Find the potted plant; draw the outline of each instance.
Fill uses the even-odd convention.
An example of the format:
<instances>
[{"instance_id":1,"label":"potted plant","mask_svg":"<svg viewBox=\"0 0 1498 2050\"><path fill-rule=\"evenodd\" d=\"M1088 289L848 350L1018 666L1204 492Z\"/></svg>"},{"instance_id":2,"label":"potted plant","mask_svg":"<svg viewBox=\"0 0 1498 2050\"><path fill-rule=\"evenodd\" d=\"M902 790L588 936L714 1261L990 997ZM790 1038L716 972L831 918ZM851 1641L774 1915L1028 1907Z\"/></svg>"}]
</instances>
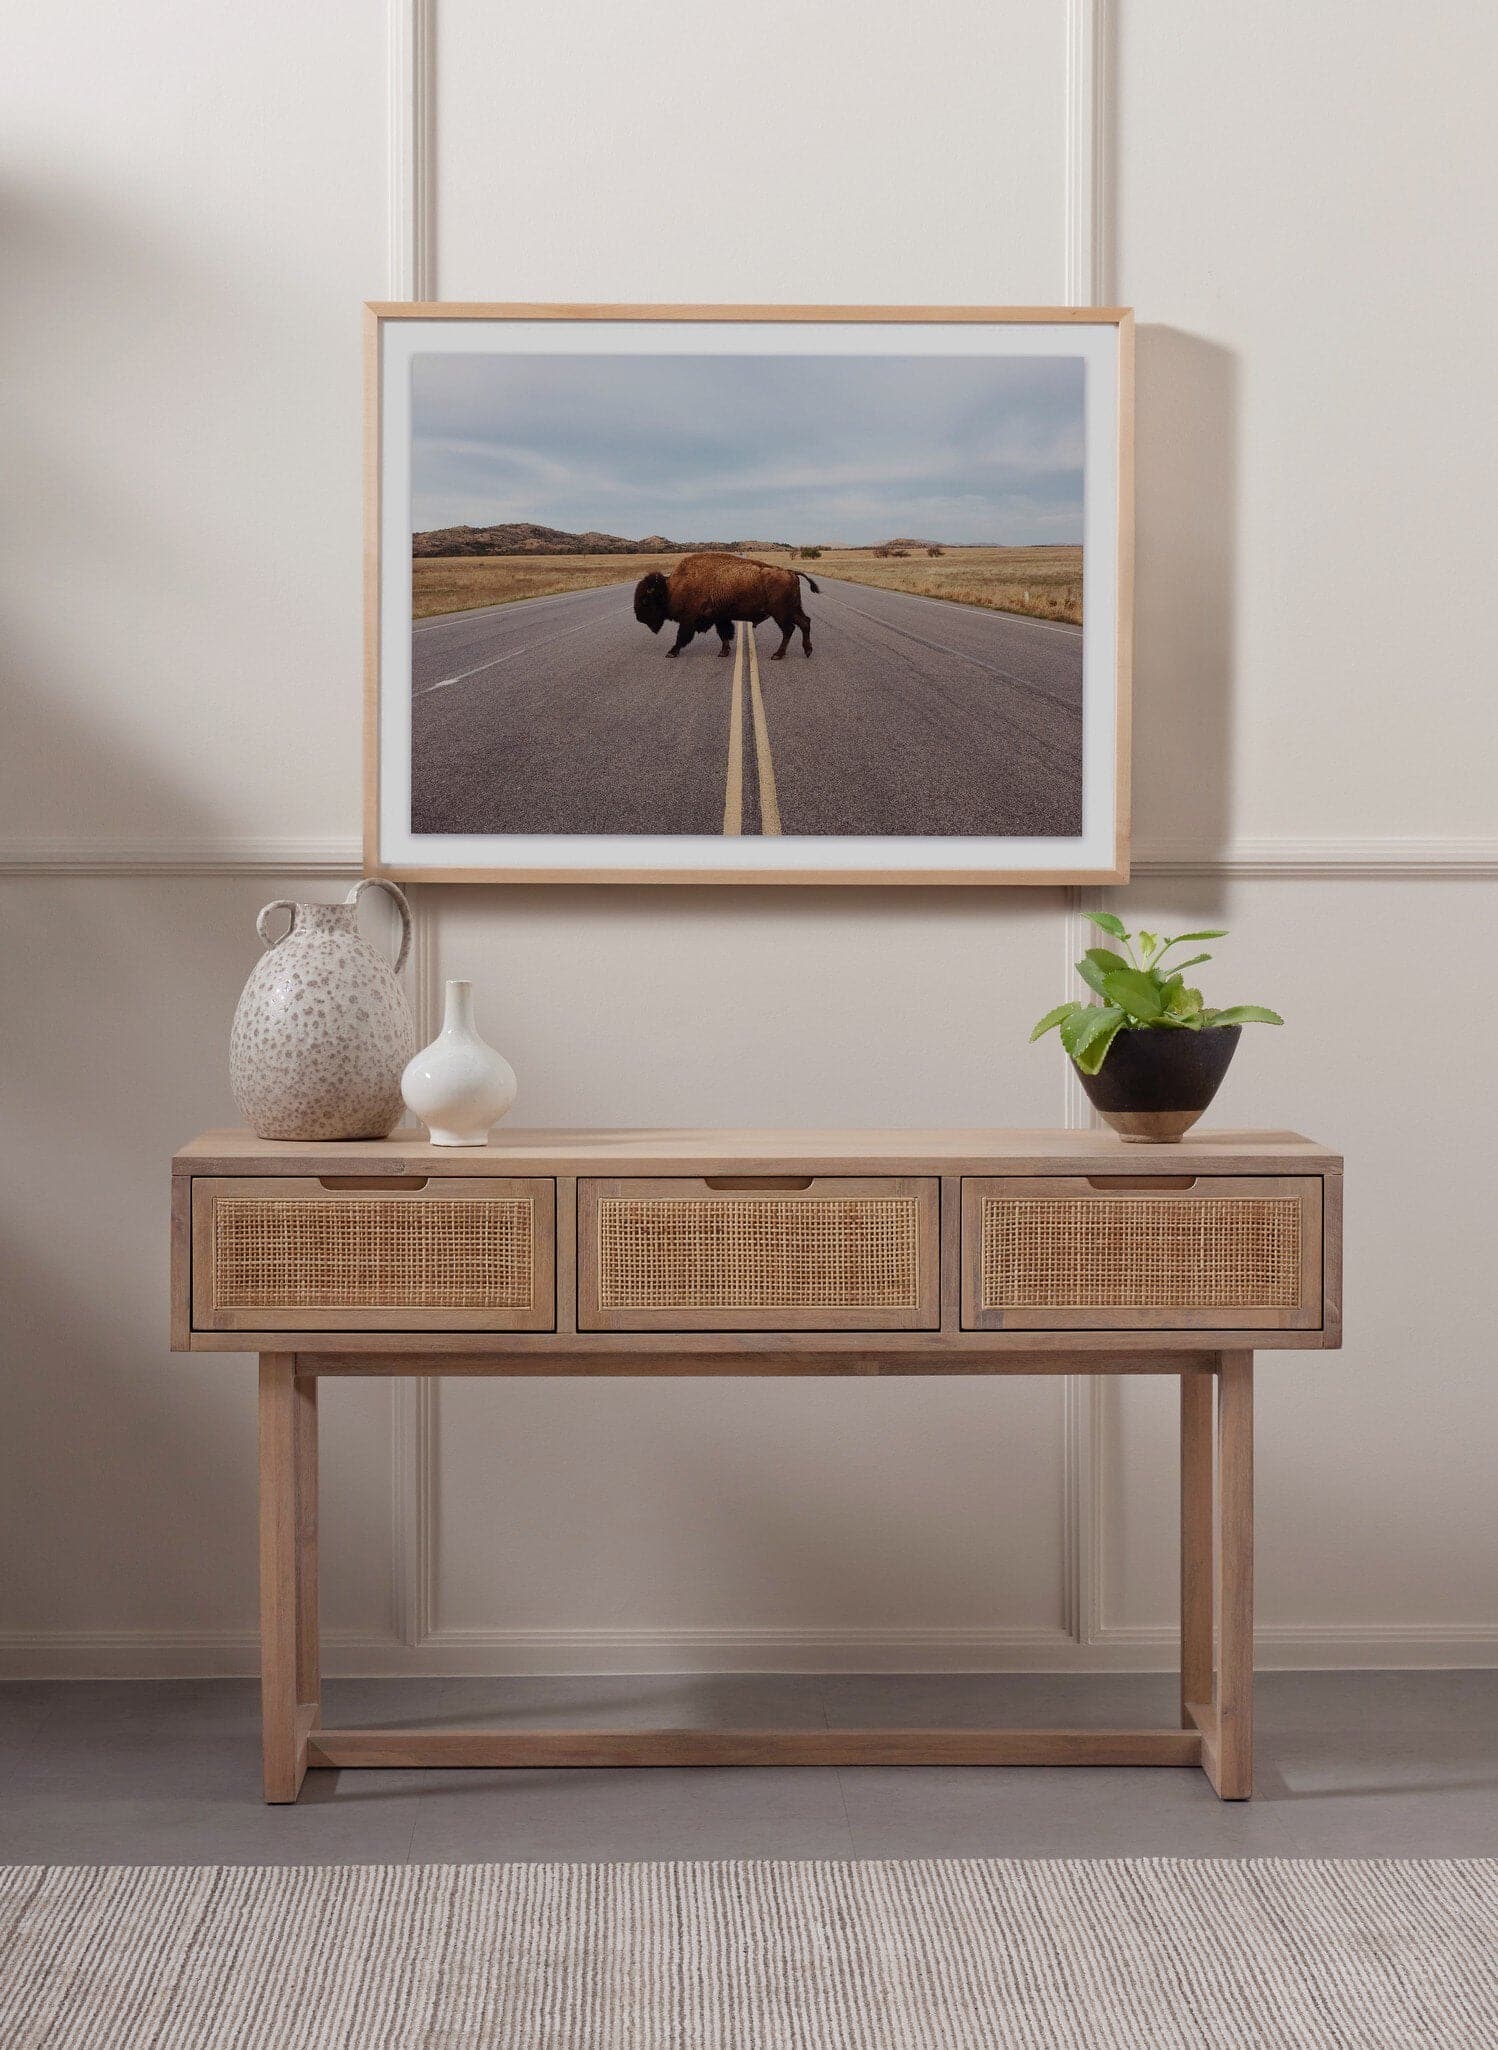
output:
<instances>
[{"instance_id":1,"label":"potted plant","mask_svg":"<svg viewBox=\"0 0 1498 2050\"><path fill-rule=\"evenodd\" d=\"M1105 946L1090 947L1076 969L1095 997L1059 1005L1037 1022L1031 1043L1055 1027L1093 1105L1126 1142L1177 1142L1212 1101L1236 1048L1243 1023L1283 1024L1277 1012L1253 1004L1215 1010L1204 1006L1200 989L1187 986L1184 972L1213 957L1203 952L1173 963L1166 956L1183 943L1224 938L1226 929L1209 929L1166 938L1141 930L1135 939L1112 913L1089 911L1091 922L1123 946L1124 952Z\"/></svg>"}]
</instances>

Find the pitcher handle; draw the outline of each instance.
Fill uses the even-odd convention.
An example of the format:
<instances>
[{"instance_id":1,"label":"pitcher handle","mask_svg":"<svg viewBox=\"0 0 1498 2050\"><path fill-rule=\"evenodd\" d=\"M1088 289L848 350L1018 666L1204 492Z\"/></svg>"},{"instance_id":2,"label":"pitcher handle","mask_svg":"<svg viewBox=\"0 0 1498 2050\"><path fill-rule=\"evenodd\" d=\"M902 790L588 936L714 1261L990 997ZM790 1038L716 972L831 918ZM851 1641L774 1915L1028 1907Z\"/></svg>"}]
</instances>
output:
<instances>
[{"instance_id":1,"label":"pitcher handle","mask_svg":"<svg viewBox=\"0 0 1498 2050\"><path fill-rule=\"evenodd\" d=\"M271 949L288 937L295 926L298 906L291 900L275 900L260 911L256 923L257 934L266 948ZM283 909L290 914L290 921L286 931L276 939L272 939L267 929L267 922L271 914Z\"/></svg>"},{"instance_id":2,"label":"pitcher handle","mask_svg":"<svg viewBox=\"0 0 1498 2050\"><path fill-rule=\"evenodd\" d=\"M413 921L409 904L403 892L392 882L384 878L374 877L363 879L352 887L345 900L347 904L357 906L362 893L369 888L378 888L386 892L393 902L400 917L402 930L399 949L394 965L394 972L398 977L406 962L410 949Z\"/></svg>"}]
</instances>

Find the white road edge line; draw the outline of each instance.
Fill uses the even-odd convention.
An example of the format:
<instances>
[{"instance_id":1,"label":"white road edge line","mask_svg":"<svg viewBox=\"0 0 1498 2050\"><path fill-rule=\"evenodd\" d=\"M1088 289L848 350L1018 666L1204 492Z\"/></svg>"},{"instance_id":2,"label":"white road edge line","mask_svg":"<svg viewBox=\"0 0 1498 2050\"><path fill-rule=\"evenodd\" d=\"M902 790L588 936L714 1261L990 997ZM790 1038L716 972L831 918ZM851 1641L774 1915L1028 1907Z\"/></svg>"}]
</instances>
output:
<instances>
[{"instance_id":1,"label":"white road edge line","mask_svg":"<svg viewBox=\"0 0 1498 2050\"><path fill-rule=\"evenodd\" d=\"M595 629L595 622L589 621L507 653L448 678L414 689L411 695L422 695L452 686L492 668L574 634Z\"/></svg>"}]
</instances>

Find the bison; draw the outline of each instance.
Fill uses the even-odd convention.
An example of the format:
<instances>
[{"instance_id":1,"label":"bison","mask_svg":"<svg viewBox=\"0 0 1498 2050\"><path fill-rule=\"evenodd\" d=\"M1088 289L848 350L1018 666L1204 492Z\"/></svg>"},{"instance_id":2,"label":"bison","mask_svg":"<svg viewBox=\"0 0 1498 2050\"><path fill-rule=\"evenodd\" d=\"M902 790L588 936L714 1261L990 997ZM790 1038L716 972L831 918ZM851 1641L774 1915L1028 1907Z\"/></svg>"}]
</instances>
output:
<instances>
[{"instance_id":1,"label":"bison","mask_svg":"<svg viewBox=\"0 0 1498 2050\"><path fill-rule=\"evenodd\" d=\"M634 593L634 616L656 634L668 618L677 623L677 636L668 654L676 657L697 633L715 629L720 637L720 656L731 654L735 620L745 620L753 626L771 617L784 635L771 660L783 659L794 632L800 628L805 656L811 656L810 620L802 608L799 585L803 578L814 594L820 588L808 574L720 551L705 551L684 556L669 578L656 570L639 580Z\"/></svg>"}]
</instances>

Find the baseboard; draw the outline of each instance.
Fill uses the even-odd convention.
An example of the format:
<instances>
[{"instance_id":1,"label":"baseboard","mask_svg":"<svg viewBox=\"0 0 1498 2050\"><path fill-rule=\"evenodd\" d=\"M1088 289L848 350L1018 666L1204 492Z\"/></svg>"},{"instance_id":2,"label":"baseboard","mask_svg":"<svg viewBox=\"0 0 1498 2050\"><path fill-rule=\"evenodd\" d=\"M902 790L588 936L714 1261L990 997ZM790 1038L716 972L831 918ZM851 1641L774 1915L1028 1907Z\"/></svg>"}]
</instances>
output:
<instances>
[{"instance_id":1,"label":"baseboard","mask_svg":"<svg viewBox=\"0 0 1498 2050\"><path fill-rule=\"evenodd\" d=\"M860 1629L437 1629L416 1645L354 1628L324 1632L324 1667L329 1676L398 1677L747 1672L1113 1672L1173 1670L1177 1640L1167 1628L1105 1627L1098 1641L1082 1644L1058 1628ZM250 1676L257 1670L258 1643L253 1631L99 1631L0 1631L0 1678L133 1678ZM1272 1625L1258 1632L1255 1663L1262 1670L1486 1668L1498 1666L1498 1625Z\"/></svg>"},{"instance_id":2,"label":"baseboard","mask_svg":"<svg viewBox=\"0 0 1498 2050\"><path fill-rule=\"evenodd\" d=\"M1260 1670L1472 1669L1498 1667L1498 1624L1307 1624L1263 1626L1255 1632L1255 1667ZM1178 1636L1166 1627L1106 1626L1088 1650L1103 1655L1099 1665L1112 1670L1160 1670L1172 1666L1177 1654Z\"/></svg>"},{"instance_id":3,"label":"baseboard","mask_svg":"<svg viewBox=\"0 0 1498 2050\"><path fill-rule=\"evenodd\" d=\"M409 1648L425 1670L465 1675L687 1672L1049 1671L1066 1669L1080 1648L1060 1627L1020 1626L961 1629L781 1627L505 1630L435 1627L419 1646Z\"/></svg>"},{"instance_id":4,"label":"baseboard","mask_svg":"<svg viewBox=\"0 0 1498 2050\"><path fill-rule=\"evenodd\" d=\"M0 1679L210 1678L251 1676L258 1671L259 1639L254 1631L185 1630L0 1631ZM364 1631L323 1631L324 1658L327 1671L357 1674L382 1670L363 1661L384 1651L384 1643Z\"/></svg>"}]
</instances>

